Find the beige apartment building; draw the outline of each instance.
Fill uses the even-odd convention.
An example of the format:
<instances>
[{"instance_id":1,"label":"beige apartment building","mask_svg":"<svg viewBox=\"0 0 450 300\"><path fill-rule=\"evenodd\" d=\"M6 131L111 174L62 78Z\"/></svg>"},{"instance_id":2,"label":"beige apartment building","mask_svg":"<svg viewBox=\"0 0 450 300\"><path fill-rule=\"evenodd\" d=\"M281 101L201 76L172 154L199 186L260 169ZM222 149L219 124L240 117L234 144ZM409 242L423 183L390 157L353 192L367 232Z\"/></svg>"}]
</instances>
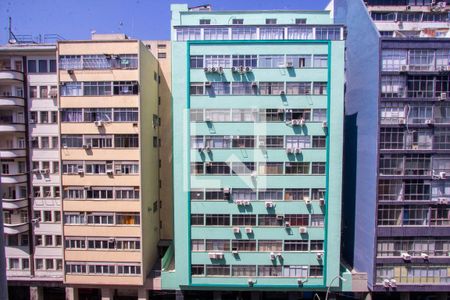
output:
<instances>
[{"instance_id":1,"label":"beige apartment building","mask_svg":"<svg viewBox=\"0 0 450 300\"><path fill-rule=\"evenodd\" d=\"M158 247L160 222L159 211L160 204L158 171L159 167L158 148L160 143L159 134L158 97L159 73L157 60L142 42L128 38L123 34L100 35L94 34L90 41L62 41L57 44L58 69L61 147L60 155L61 172L65 275L64 280L69 298L76 299L84 294L95 295L107 299L117 296L147 297L146 279L158 257Z\"/></svg>"}]
</instances>

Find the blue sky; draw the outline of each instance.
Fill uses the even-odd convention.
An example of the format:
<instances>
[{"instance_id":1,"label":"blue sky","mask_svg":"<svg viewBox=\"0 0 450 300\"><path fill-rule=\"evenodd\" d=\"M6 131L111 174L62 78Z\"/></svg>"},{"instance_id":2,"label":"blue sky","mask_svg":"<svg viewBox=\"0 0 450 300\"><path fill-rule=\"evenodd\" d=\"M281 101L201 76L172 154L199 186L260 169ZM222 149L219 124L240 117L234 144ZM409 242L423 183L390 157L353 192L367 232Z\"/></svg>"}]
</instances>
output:
<instances>
[{"instance_id":1,"label":"blue sky","mask_svg":"<svg viewBox=\"0 0 450 300\"><path fill-rule=\"evenodd\" d=\"M8 39L8 17L11 16L13 21L13 33L18 34L24 34L36 36L43 34L56 33L67 39L90 39L90 31L94 30L98 33L124 32L130 36L140 39L170 39L170 3L187 3L191 6L206 4L212 4L214 10L230 10L275 9L291 9L322 10L330 0L184 0L69 0L0 0L0 23L1 32L0 43L5 44Z\"/></svg>"}]
</instances>

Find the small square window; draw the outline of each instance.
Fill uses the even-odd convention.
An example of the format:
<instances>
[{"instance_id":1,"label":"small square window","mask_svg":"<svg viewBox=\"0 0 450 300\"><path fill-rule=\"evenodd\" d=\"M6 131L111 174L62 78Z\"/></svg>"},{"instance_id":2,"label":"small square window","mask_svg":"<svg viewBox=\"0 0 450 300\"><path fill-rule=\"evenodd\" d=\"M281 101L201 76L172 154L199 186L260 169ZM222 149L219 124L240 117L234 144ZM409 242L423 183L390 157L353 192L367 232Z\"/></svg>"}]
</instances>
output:
<instances>
[{"instance_id":1,"label":"small square window","mask_svg":"<svg viewBox=\"0 0 450 300\"><path fill-rule=\"evenodd\" d=\"M199 22L200 25L209 25L211 24L211 20L209 19L200 19Z\"/></svg>"},{"instance_id":2,"label":"small square window","mask_svg":"<svg viewBox=\"0 0 450 300\"><path fill-rule=\"evenodd\" d=\"M158 59L165 59L167 56L168 55L164 52L160 52L162 53L158 53Z\"/></svg>"},{"instance_id":3,"label":"small square window","mask_svg":"<svg viewBox=\"0 0 450 300\"><path fill-rule=\"evenodd\" d=\"M277 24L277 19L266 19L265 21L266 25L273 25Z\"/></svg>"},{"instance_id":4,"label":"small square window","mask_svg":"<svg viewBox=\"0 0 450 300\"><path fill-rule=\"evenodd\" d=\"M232 22L233 25L242 25L243 23L243 19L233 19Z\"/></svg>"},{"instance_id":5,"label":"small square window","mask_svg":"<svg viewBox=\"0 0 450 300\"><path fill-rule=\"evenodd\" d=\"M306 24L306 19L304 18L299 18L295 19L295 24L299 25L302 24Z\"/></svg>"}]
</instances>

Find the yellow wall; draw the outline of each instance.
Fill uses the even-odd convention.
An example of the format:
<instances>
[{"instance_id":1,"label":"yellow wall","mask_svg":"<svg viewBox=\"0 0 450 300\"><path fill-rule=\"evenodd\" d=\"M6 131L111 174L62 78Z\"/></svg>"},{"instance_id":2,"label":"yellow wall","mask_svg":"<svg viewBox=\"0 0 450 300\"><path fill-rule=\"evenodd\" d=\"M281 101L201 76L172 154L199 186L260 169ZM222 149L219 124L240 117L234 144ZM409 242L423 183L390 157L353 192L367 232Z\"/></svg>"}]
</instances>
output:
<instances>
[{"instance_id":1,"label":"yellow wall","mask_svg":"<svg viewBox=\"0 0 450 300\"><path fill-rule=\"evenodd\" d=\"M158 136L158 128L153 126L153 114L158 115L158 82L154 78L154 72L158 72L158 62L142 43L140 45L140 84L141 107L140 111L141 149L141 163L142 161L141 176L142 220L141 225L143 229L143 237L142 241L143 257L142 271L144 275L148 273L158 257L157 246L159 239L159 204L157 211L153 211L154 202L159 202L159 187L158 170L159 166L158 157L158 148L153 146L153 136Z\"/></svg>"},{"instance_id":2,"label":"yellow wall","mask_svg":"<svg viewBox=\"0 0 450 300\"><path fill-rule=\"evenodd\" d=\"M158 40L154 41L144 41L144 44L149 45L152 53L157 58L159 53L166 53L166 58L158 59L159 63L159 73L161 77L161 81L159 87L159 96L160 98L159 113L161 120L160 132L162 133L161 138L160 156L161 166L159 175L161 180L160 197L161 202L160 217L162 224L160 231L160 235L161 239L169 240L173 240L173 218L172 173L172 129L171 120L172 116L171 111L172 100L171 87L171 41ZM158 48L158 44L165 44L166 48Z\"/></svg>"}]
</instances>

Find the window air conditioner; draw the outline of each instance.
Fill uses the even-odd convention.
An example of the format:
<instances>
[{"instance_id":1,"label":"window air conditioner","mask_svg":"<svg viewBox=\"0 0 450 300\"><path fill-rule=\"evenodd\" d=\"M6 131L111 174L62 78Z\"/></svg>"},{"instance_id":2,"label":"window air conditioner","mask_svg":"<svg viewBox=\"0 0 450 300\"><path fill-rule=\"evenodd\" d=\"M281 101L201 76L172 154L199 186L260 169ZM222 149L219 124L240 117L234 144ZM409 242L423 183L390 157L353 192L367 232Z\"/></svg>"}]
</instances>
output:
<instances>
[{"instance_id":1,"label":"window air conditioner","mask_svg":"<svg viewBox=\"0 0 450 300\"><path fill-rule=\"evenodd\" d=\"M103 125L103 121L99 120L98 120L94 122L95 126L98 127L102 127Z\"/></svg>"},{"instance_id":2,"label":"window air conditioner","mask_svg":"<svg viewBox=\"0 0 450 300\"><path fill-rule=\"evenodd\" d=\"M246 227L245 230L246 233L249 234L253 233L253 229L250 227Z\"/></svg>"},{"instance_id":3,"label":"window air conditioner","mask_svg":"<svg viewBox=\"0 0 450 300\"><path fill-rule=\"evenodd\" d=\"M240 228L238 227L233 227L233 233L240 233Z\"/></svg>"},{"instance_id":4,"label":"window air conditioner","mask_svg":"<svg viewBox=\"0 0 450 300\"><path fill-rule=\"evenodd\" d=\"M270 260L272 260L272 261L276 259L276 257L275 253L271 252L270 255Z\"/></svg>"},{"instance_id":5,"label":"window air conditioner","mask_svg":"<svg viewBox=\"0 0 450 300\"><path fill-rule=\"evenodd\" d=\"M411 255L405 252L404 252L400 254L402 255L401 256L404 261L411 261Z\"/></svg>"},{"instance_id":6,"label":"window air conditioner","mask_svg":"<svg viewBox=\"0 0 450 300\"><path fill-rule=\"evenodd\" d=\"M83 144L83 148L86 149L91 149L91 144L87 143L89 144Z\"/></svg>"},{"instance_id":7,"label":"window air conditioner","mask_svg":"<svg viewBox=\"0 0 450 300\"><path fill-rule=\"evenodd\" d=\"M299 232L300 234L304 234L307 233L307 227L301 226L303 227L299 227Z\"/></svg>"},{"instance_id":8,"label":"window air conditioner","mask_svg":"<svg viewBox=\"0 0 450 300\"><path fill-rule=\"evenodd\" d=\"M322 260L323 258L324 253L323 252L319 252L316 254L316 258L319 260Z\"/></svg>"},{"instance_id":9,"label":"window air conditioner","mask_svg":"<svg viewBox=\"0 0 450 300\"><path fill-rule=\"evenodd\" d=\"M265 202L265 207L268 208L273 208L274 207L274 203L270 201L266 201L268 202Z\"/></svg>"}]
</instances>

